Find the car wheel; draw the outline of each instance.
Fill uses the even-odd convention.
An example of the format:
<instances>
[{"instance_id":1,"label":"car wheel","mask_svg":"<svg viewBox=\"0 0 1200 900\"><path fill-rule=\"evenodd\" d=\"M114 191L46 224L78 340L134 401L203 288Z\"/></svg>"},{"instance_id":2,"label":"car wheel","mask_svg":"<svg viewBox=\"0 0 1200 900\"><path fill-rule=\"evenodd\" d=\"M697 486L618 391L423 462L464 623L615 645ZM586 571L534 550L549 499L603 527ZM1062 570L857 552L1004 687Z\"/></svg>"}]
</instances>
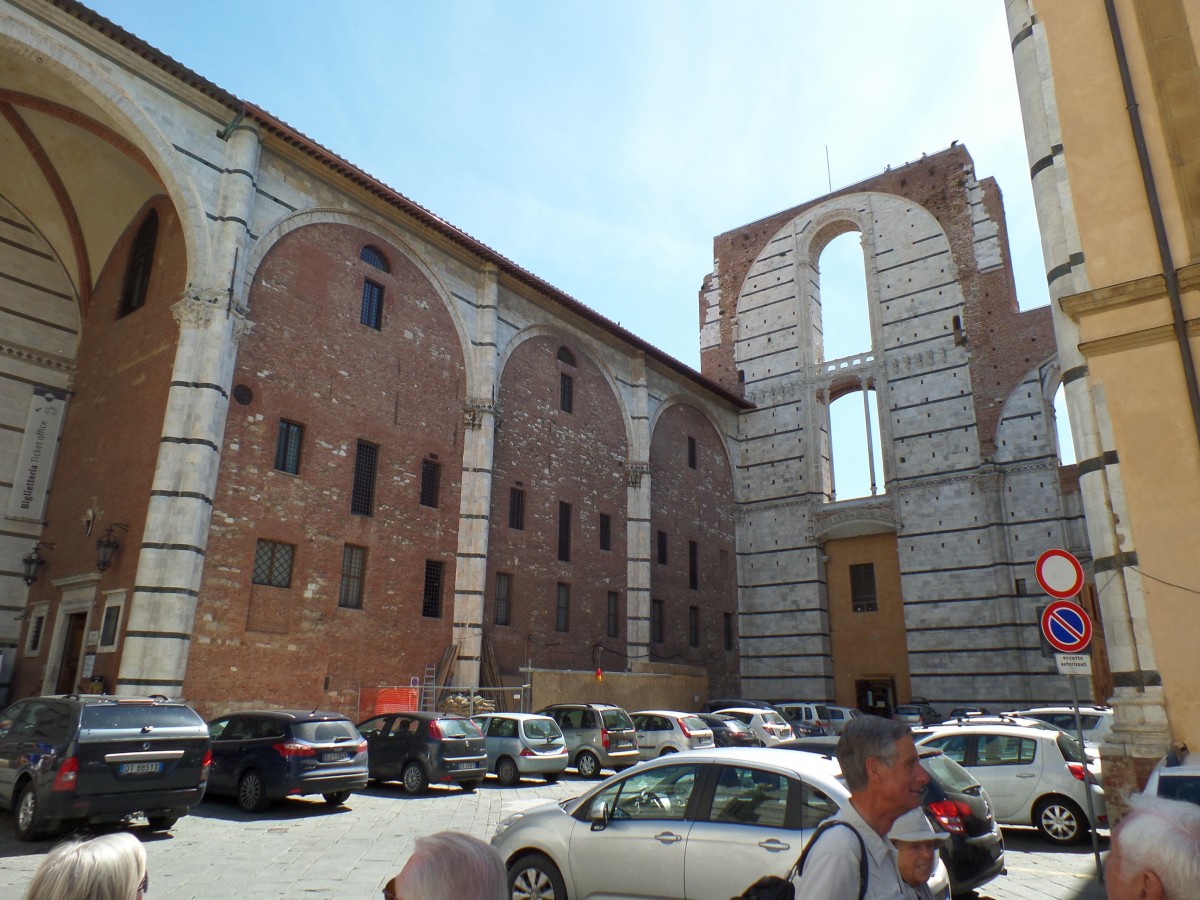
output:
<instances>
[{"instance_id":1,"label":"car wheel","mask_svg":"<svg viewBox=\"0 0 1200 900\"><path fill-rule=\"evenodd\" d=\"M407 764L402 771L401 780L405 791L410 794L421 794L428 788L428 779L421 764L415 761Z\"/></svg>"},{"instance_id":2,"label":"car wheel","mask_svg":"<svg viewBox=\"0 0 1200 900\"><path fill-rule=\"evenodd\" d=\"M473 792L480 786L481 782L482 781L476 780L467 781L461 782L459 786L463 791L468 793Z\"/></svg>"},{"instance_id":3,"label":"car wheel","mask_svg":"<svg viewBox=\"0 0 1200 900\"><path fill-rule=\"evenodd\" d=\"M33 841L40 835L42 823L40 813L40 807L34 784L30 781L22 788L15 806L14 825L15 834L18 840L25 841Z\"/></svg>"},{"instance_id":4,"label":"car wheel","mask_svg":"<svg viewBox=\"0 0 1200 900\"><path fill-rule=\"evenodd\" d=\"M585 778L595 778L600 777L601 768L599 759L591 751L582 751L576 759L576 767L579 775Z\"/></svg>"},{"instance_id":5,"label":"car wheel","mask_svg":"<svg viewBox=\"0 0 1200 900\"><path fill-rule=\"evenodd\" d=\"M160 831L167 831L174 827L180 817L179 815L171 814L165 814L163 815L157 815L147 816L147 821L151 830Z\"/></svg>"},{"instance_id":6,"label":"car wheel","mask_svg":"<svg viewBox=\"0 0 1200 900\"><path fill-rule=\"evenodd\" d=\"M508 881L511 900L566 900L567 896L564 882L558 868L544 855L537 853L531 853L517 860L509 869Z\"/></svg>"},{"instance_id":7,"label":"car wheel","mask_svg":"<svg viewBox=\"0 0 1200 900\"><path fill-rule=\"evenodd\" d=\"M342 791L332 792L323 794L323 798L326 803L333 806L339 806L345 803L350 797L352 792L347 789Z\"/></svg>"},{"instance_id":8,"label":"car wheel","mask_svg":"<svg viewBox=\"0 0 1200 900\"><path fill-rule=\"evenodd\" d=\"M507 756L499 760L496 766L496 775L501 784L508 786L516 785L520 779L520 772L515 762Z\"/></svg>"},{"instance_id":9,"label":"car wheel","mask_svg":"<svg viewBox=\"0 0 1200 900\"><path fill-rule=\"evenodd\" d=\"M1051 798L1042 799L1035 808L1034 823L1045 838L1053 843L1062 845L1078 843L1088 834L1089 830L1085 816L1075 803L1064 798Z\"/></svg>"},{"instance_id":10,"label":"car wheel","mask_svg":"<svg viewBox=\"0 0 1200 900\"><path fill-rule=\"evenodd\" d=\"M261 775L256 770L247 770L238 781L237 800L239 806L244 812L251 813L259 812L267 808L269 801Z\"/></svg>"},{"instance_id":11,"label":"car wheel","mask_svg":"<svg viewBox=\"0 0 1200 900\"><path fill-rule=\"evenodd\" d=\"M678 752L678 749L673 746L668 746L663 748L659 755L664 756L674 753Z\"/></svg>"},{"instance_id":12,"label":"car wheel","mask_svg":"<svg viewBox=\"0 0 1200 900\"><path fill-rule=\"evenodd\" d=\"M547 784L553 784L557 782L560 777L560 773L547 773L542 776L544 780Z\"/></svg>"}]
</instances>

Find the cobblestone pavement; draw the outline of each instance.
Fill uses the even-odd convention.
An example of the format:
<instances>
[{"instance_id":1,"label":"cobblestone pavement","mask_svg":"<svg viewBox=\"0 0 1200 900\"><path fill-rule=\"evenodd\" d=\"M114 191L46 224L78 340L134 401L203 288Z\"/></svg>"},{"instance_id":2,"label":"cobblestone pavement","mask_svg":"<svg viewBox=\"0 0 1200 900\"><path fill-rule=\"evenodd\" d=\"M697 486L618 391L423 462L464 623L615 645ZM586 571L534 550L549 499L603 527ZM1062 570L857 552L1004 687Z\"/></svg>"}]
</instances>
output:
<instances>
[{"instance_id":1,"label":"cobblestone pavement","mask_svg":"<svg viewBox=\"0 0 1200 900\"><path fill-rule=\"evenodd\" d=\"M474 794L437 786L421 797L407 797L398 784L374 787L354 795L345 808L329 808L318 798L290 798L257 815L243 814L229 798L207 799L169 833L155 833L137 825L132 829L146 844L153 900L204 900L296 898L311 900L373 900L410 855L415 837L443 830L458 830L489 839L497 823L511 812L552 799L574 796L591 785L571 774L554 786L528 781L516 788L503 788L491 779ZM1012 829L1006 831L1008 874L978 890L979 900L1102 900L1105 891L1097 882L1091 844L1065 850L1048 848L1032 830ZM10 814L0 814L0 897L18 899L52 842L18 843L12 836Z\"/></svg>"}]
</instances>

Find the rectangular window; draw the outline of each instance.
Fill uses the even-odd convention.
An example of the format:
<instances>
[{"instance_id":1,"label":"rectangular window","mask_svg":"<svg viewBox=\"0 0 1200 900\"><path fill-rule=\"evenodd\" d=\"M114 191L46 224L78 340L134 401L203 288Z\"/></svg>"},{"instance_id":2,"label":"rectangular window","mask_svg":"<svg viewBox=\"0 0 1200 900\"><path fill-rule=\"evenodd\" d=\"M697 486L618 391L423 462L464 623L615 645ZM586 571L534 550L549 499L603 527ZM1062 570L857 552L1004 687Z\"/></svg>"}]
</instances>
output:
<instances>
[{"instance_id":1,"label":"rectangular window","mask_svg":"<svg viewBox=\"0 0 1200 900\"><path fill-rule=\"evenodd\" d=\"M303 431L303 426L286 420L281 419L278 427L276 452L274 469L293 475L298 474L300 453Z\"/></svg>"},{"instance_id":2,"label":"rectangular window","mask_svg":"<svg viewBox=\"0 0 1200 900\"><path fill-rule=\"evenodd\" d=\"M866 612L877 611L876 584L873 564L872 563L850 565L850 581L852 604L853 612Z\"/></svg>"},{"instance_id":3,"label":"rectangular window","mask_svg":"<svg viewBox=\"0 0 1200 900\"><path fill-rule=\"evenodd\" d=\"M437 508L439 504L440 470L440 464L430 459L422 460L420 504L427 507Z\"/></svg>"},{"instance_id":4,"label":"rectangular window","mask_svg":"<svg viewBox=\"0 0 1200 900\"><path fill-rule=\"evenodd\" d=\"M557 583L556 631L561 632L565 632L569 631L570 606L570 585L562 583Z\"/></svg>"},{"instance_id":5,"label":"rectangular window","mask_svg":"<svg viewBox=\"0 0 1200 900\"><path fill-rule=\"evenodd\" d=\"M599 546L602 551L611 551L611 517L607 514L599 513Z\"/></svg>"},{"instance_id":6,"label":"rectangular window","mask_svg":"<svg viewBox=\"0 0 1200 900\"><path fill-rule=\"evenodd\" d=\"M339 608L362 609L363 582L365 567L366 548L347 544L344 547L339 598Z\"/></svg>"},{"instance_id":7,"label":"rectangular window","mask_svg":"<svg viewBox=\"0 0 1200 900\"><path fill-rule=\"evenodd\" d=\"M558 560L563 561L570 561L571 555L571 504L560 501L559 506L558 551Z\"/></svg>"},{"instance_id":8,"label":"rectangular window","mask_svg":"<svg viewBox=\"0 0 1200 900\"><path fill-rule=\"evenodd\" d=\"M573 377L564 373L560 373L560 409L565 412L569 413L573 412Z\"/></svg>"},{"instance_id":9,"label":"rectangular window","mask_svg":"<svg viewBox=\"0 0 1200 900\"><path fill-rule=\"evenodd\" d=\"M688 467L692 469L697 469L697 447L695 437L688 436L687 441L687 451Z\"/></svg>"},{"instance_id":10,"label":"rectangular window","mask_svg":"<svg viewBox=\"0 0 1200 900\"><path fill-rule=\"evenodd\" d=\"M1024 595L1026 592L1026 580L1023 578L1017 578L1015 581L1015 593L1018 595Z\"/></svg>"},{"instance_id":11,"label":"rectangular window","mask_svg":"<svg viewBox=\"0 0 1200 900\"><path fill-rule=\"evenodd\" d=\"M286 588L290 587L291 575L295 547L289 544L259 539L256 544L255 558L252 579L255 584Z\"/></svg>"},{"instance_id":12,"label":"rectangular window","mask_svg":"<svg viewBox=\"0 0 1200 900\"><path fill-rule=\"evenodd\" d=\"M383 286L364 278L360 322L376 330L381 330L381 320L383 296Z\"/></svg>"},{"instance_id":13,"label":"rectangular window","mask_svg":"<svg viewBox=\"0 0 1200 900\"><path fill-rule=\"evenodd\" d=\"M30 654L37 654L40 650L41 642L46 618L46 614L39 614L32 617L27 637L26 652Z\"/></svg>"},{"instance_id":14,"label":"rectangular window","mask_svg":"<svg viewBox=\"0 0 1200 900\"><path fill-rule=\"evenodd\" d=\"M688 541L689 561L689 588L693 590L698 589L698 543L694 541Z\"/></svg>"},{"instance_id":15,"label":"rectangular window","mask_svg":"<svg viewBox=\"0 0 1200 900\"><path fill-rule=\"evenodd\" d=\"M695 648L700 647L700 634L699 607L692 605L689 609L688 634L689 646Z\"/></svg>"},{"instance_id":16,"label":"rectangular window","mask_svg":"<svg viewBox=\"0 0 1200 900\"><path fill-rule=\"evenodd\" d=\"M496 573L494 620L495 625L506 626L510 624L510 602L512 575L504 573Z\"/></svg>"},{"instance_id":17,"label":"rectangular window","mask_svg":"<svg viewBox=\"0 0 1200 900\"><path fill-rule=\"evenodd\" d=\"M443 573L444 562L427 560L425 564L425 572L423 590L422 617L441 618Z\"/></svg>"},{"instance_id":18,"label":"rectangular window","mask_svg":"<svg viewBox=\"0 0 1200 900\"><path fill-rule=\"evenodd\" d=\"M619 636L619 596L617 592L609 592L607 595L607 628L606 632L608 637L615 638Z\"/></svg>"},{"instance_id":19,"label":"rectangular window","mask_svg":"<svg viewBox=\"0 0 1200 900\"><path fill-rule=\"evenodd\" d=\"M651 614L651 636L650 638L652 643L662 643L664 635L664 604L662 600L652 599Z\"/></svg>"},{"instance_id":20,"label":"rectangular window","mask_svg":"<svg viewBox=\"0 0 1200 900\"><path fill-rule=\"evenodd\" d=\"M661 565L666 565L668 558L668 538L666 532L662 531L657 531L657 562Z\"/></svg>"},{"instance_id":21,"label":"rectangular window","mask_svg":"<svg viewBox=\"0 0 1200 900\"><path fill-rule=\"evenodd\" d=\"M125 598L125 590L106 593L97 650L101 652L113 652L117 647L120 626Z\"/></svg>"},{"instance_id":22,"label":"rectangular window","mask_svg":"<svg viewBox=\"0 0 1200 900\"><path fill-rule=\"evenodd\" d=\"M372 517L374 509L374 496L378 457L378 446L364 441L357 441L354 476L351 498L351 514Z\"/></svg>"},{"instance_id":23,"label":"rectangular window","mask_svg":"<svg viewBox=\"0 0 1200 900\"><path fill-rule=\"evenodd\" d=\"M509 520L509 528L516 530L524 530L525 506L525 496L524 491L518 488L511 488L510 493Z\"/></svg>"},{"instance_id":24,"label":"rectangular window","mask_svg":"<svg viewBox=\"0 0 1200 900\"><path fill-rule=\"evenodd\" d=\"M732 652L734 648L734 639L733 616L731 613L723 613L724 635L724 649L728 652Z\"/></svg>"}]
</instances>

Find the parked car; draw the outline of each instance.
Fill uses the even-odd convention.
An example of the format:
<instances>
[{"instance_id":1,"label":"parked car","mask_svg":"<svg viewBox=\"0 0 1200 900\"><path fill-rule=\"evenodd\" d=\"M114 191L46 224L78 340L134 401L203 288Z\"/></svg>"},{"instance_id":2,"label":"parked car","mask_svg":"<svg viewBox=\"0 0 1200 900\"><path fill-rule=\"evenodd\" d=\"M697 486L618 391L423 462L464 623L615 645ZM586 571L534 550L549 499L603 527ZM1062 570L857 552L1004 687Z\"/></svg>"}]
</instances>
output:
<instances>
[{"instance_id":1,"label":"parked car","mask_svg":"<svg viewBox=\"0 0 1200 900\"><path fill-rule=\"evenodd\" d=\"M965 706L961 707L955 707L951 709L947 719L966 718L977 716L987 716L992 714L987 708L979 706Z\"/></svg>"},{"instance_id":2,"label":"parked car","mask_svg":"<svg viewBox=\"0 0 1200 900\"><path fill-rule=\"evenodd\" d=\"M466 791L474 790L485 778L487 771L487 757L483 735L470 719L447 713L411 711L380 715L359 723L358 728L368 744L369 775L371 779L380 781L399 780L408 794L422 794L431 783L456 784Z\"/></svg>"},{"instance_id":3,"label":"parked car","mask_svg":"<svg viewBox=\"0 0 1200 900\"><path fill-rule=\"evenodd\" d=\"M1079 707L1084 741L1097 746L1106 739L1113 722L1113 712L1110 707L1085 705ZM1004 714L1042 720L1074 735L1076 731L1076 721L1074 708L1070 706L1046 706L1008 712Z\"/></svg>"},{"instance_id":4,"label":"parked car","mask_svg":"<svg viewBox=\"0 0 1200 900\"><path fill-rule=\"evenodd\" d=\"M1151 772L1143 792L1147 795L1164 797L1189 802L1200 805L1200 753L1179 752L1173 751L1161 760Z\"/></svg>"},{"instance_id":5,"label":"parked car","mask_svg":"<svg viewBox=\"0 0 1200 900\"><path fill-rule=\"evenodd\" d=\"M491 841L508 867L509 896L570 898L726 898L737 895L764 874L785 875L818 824L849 798L837 762L814 755L759 748L692 750L648 761L606 780L579 797L518 812L501 821ZM944 889L946 869L939 864L934 885Z\"/></svg>"},{"instance_id":6,"label":"parked car","mask_svg":"<svg viewBox=\"0 0 1200 900\"><path fill-rule=\"evenodd\" d=\"M725 714L736 718L752 729L760 742L765 746L770 747L781 741L789 740L795 737L793 729L777 711L754 708L729 708L721 711Z\"/></svg>"},{"instance_id":7,"label":"parked car","mask_svg":"<svg viewBox=\"0 0 1200 900\"><path fill-rule=\"evenodd\" d=\"M833 734L840 735L850 721L854 718L863 715L861 711L855 708L831 705L826 706L829 717L829 726L832 730Z\"/></svg>"},{"instance_id":8,"label":"parked car","mask_svg":"<svg viewBox=\"0 0 1200 900\"><path fill-rule=\"evenodd\" d=\"M1092 826L1107 827L1108 819L1098 763L1090 759L1076 740L1062 731L1012 725L959 725L924 728L915 735L918 745L936 747L965 768L987 790L996 820L1005 825L1035 825L1046 839L1059 845L1082 841ZM1095 818L1094 823L1087 816L1087 791L1091 794Z\"/></svg>"},{"instance_id":9,"label":"parked car","mask_svg":"<svg viewBox=\"0 0 1200 900\"><path fill-rule=\"evenodd\" d=\"M833 734L829 709L823 704L794 701L781 701L774 704L775 708L792 727L797 736L816 736Z\"/></svg>"},{"instance_id":10,"label":"parked car","mask_svg":"<svg viewBox=\"0 0 1200 900\"><path fill-rule=\"evenodd\" d=\"M892 719L907 724L915 728L930 725L941 721L942 717L940 713L927 703L913 703L899 705L894 708Z\"/></svg>"},{"instance_id":11,"label":"parked car","mask_svg":"<svg viewBox=\"0 0 1200 900\"><path fill-rule=\"evenodd\" d=\"M709 748L716 746L712 730L696 714L662 710L651 710L632 713L631 718L636 729L639 754L641 759L652 759L658 756L685 750Z\"/></svg>"},{"instance_id":12,"label":"parked car","mask_svg":"<svg viewBox=\"0 0 1200 900\"><path fill-rule=\"evenodd\" d=\"M775 709L772 705L764 701L758 700L723 698L725 699L711 699L702 706L701 711L705 713L722 712L729 708L755 708L767 710Z\"/></svg>"},{"instance_id":13,"label":"parked car","mask_svg":"<svg viewBox=\"0 0 1200 900\"><path fill-rule=\"evenodd\" d=\"M1069 731L1043 719L1027 717L1019 714L1002 714L1000 715L983 715L948 718L936 724L940 726L981 725L1013 725L1036 728L1044 730L1068 734L1074 738L1076 734L1073 728ZM1099 763L1100 757L1098 745L1085 739L1085 748L1089 756Z\"/></svg>"},{"instance_id":14,"label":"parked car","mask_svg":"<svg viewBox=\"0 0 1200 900\"><path fill-rule=\"evenodd\" d=\"M210 774L211 757L208 733L202 718L181 700L85 695L31 697L12 704L0 714L0 804L14 811L15 836L22 841L85 824L127 821L137 814L144 814L153 829L169 829L203 797Z\"/></svg>"},{"instance_id":15,"label":"parked car","mask_svg":"<svg viewBox=\"0 0 1200 900\"><path fill-rule=\"evenodd\" d=\"M240 711L214 719L207 725L212 741L212 771L209 782L209 793L234 796L244 812L260 812L282 797L319 794L331 805L342 805L355 790L365 787L368 779L367 743L349 719L336 712L288 710Z\"/></svg>"},{"instance_id":16,"label":"parked car","mask_svg":"<svg viewBox=\"0 0 1200 900\"><path fill-rule=\"evenodd\" d=\"M637 762L639 758L636 731L628 713L622 708L607 704L580 703L576 704L556 704L541 710L539 714L547 715L554 719L564 734L571 763L584 778L601 777L601 768L620 770Z\"/></svg>"},{"instance_id":17,"label":"parked car","mask_svg":"<svg viewBox=\"0 0 1200 900\"><path fill-rule=\"evenodd\" d=\"M476 716L472 719L483 735L487 758L487 770L495 774L501 783L508 786L517 784L523 775L537 775L549 783L556 782L567 766L569 760L564 737L556 722L548 716L519 713L496 713Z\"/></svg>"},{"instance_id":18,"label":"parked car","mask_svg":"<svg viewBox=\"0 0 1200 900\"><path fill-rule=\"evenodd\" d=\"M752 729L736 718L722 713L698 713L697 715L713 732L714 742L717 747L735 747L762 746L760 742Z\"/></svg>"}]
</instances>

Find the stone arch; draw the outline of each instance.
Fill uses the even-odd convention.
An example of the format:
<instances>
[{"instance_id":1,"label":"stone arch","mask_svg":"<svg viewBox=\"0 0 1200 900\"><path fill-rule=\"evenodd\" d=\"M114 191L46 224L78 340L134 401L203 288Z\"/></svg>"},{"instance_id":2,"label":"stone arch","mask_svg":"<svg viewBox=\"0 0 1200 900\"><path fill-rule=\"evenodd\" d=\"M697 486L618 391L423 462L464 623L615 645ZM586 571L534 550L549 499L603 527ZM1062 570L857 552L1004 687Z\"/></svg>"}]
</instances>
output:
<instances>
[{"instance_id":1,"label":"stone arch","mask_svg":"<svg viewBox=\"0 0 1200 900\"><path fill-rule=\"evenodd\" d=\"M995 438L995 457L997 462L1005 462L1030 455L1017 450L1024 443L1043 443L1058 451L1058 438L1055 428L1054 397L1062 377L1057 355L1053 355L1027 370L1024 376L1004 400L997 423ZM1026 424L1031 424L1040 430L1025 432ZM1037 426L1038 416L1043 424Z\"/></svg>"}]
</instances>

